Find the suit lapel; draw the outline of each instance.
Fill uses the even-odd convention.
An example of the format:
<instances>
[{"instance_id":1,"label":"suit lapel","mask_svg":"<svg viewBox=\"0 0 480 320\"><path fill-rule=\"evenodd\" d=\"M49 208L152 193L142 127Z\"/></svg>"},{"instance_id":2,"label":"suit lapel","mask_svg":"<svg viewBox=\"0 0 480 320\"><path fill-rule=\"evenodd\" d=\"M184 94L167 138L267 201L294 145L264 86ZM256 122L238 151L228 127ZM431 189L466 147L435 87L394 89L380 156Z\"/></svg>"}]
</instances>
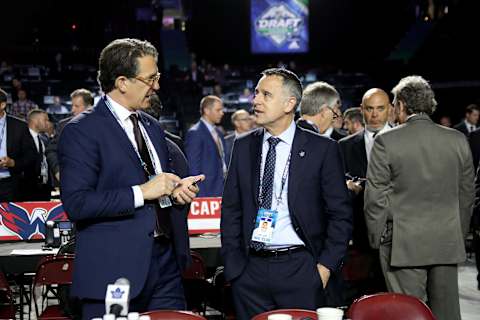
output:
<instances>
[{"instance_id":1,"label":"suit lapel","mask_svg":"<svg viewBox=\"0 0 480 320\"><path fill-rule=\"evenodd\" d=\"M252 134L252 139L250 145L250 155L251 159L250 163L252 164L251 171L251 177L253 181L253 186L252 190L255 203L257 207L259 206L258 199L259 186L260 174L261 161L262 157L262 145L264 133L263 134L263 129L259 129Z\"/></svg>"},{"instance_id":2,"label":"suit lapel","mask_svg":"<svg viewBox=\"0 0 480 320\"><path fill-rule=\"evenodd\" d=\"M304 176L303 171L308 167L306 160L309 158L307 145L308 137L306 133L301 130L303 129L296 128L295 134L291 150L291 160L289 169L288 184L288 202L290 207L293 205L298 191L300 188L301 181ZM291 209L290 212L294 212Z\"/></svg>"},{"instance_id":3,"label":"suit lapel","mask_svg":"<svg viewBox=\"0 0 480 320\"><path fill-rule=\"evenodd\" d=\"M364 137L365 131L362 131L360 135L359 133L355 138L355 142L352 147L354 153L355 159L358 159L360 167L364 178L366 175L366 171L368 166L368 162L366 153L365 142Z\"/></svg>"},{"instance_id":4,"label":"suit lapel","mask_svg":"<svg viewBox=\"0 0 480 320\"><path fill-rule=\"evenodd\" d=\"M114 135L116 143L117 143L131 159L133 161L141 168L141 164L139 159L132 144L123 128L120 125L112 113L108 109L102 98L95 108L96 108L101 115L105 117L105 124L109 129L108 131Z\"/></svg>"},{"instance_id":5,"label":"suit lapel","mask_svg":"<svg viewBox=\"0 0 480 320\"><path fill-rule=\"evenodd\" d=\"M15 141L18 141L15 137L15 130L14 125L15 125L14 121L11 121L9 116L7 114L6 116L5 122L6 128L6 136L4 136L4 139L6 139L6 145L7 153L11 158L12 154L14 154L13 150L15 147Z\"/></svg>"}]
</instances>

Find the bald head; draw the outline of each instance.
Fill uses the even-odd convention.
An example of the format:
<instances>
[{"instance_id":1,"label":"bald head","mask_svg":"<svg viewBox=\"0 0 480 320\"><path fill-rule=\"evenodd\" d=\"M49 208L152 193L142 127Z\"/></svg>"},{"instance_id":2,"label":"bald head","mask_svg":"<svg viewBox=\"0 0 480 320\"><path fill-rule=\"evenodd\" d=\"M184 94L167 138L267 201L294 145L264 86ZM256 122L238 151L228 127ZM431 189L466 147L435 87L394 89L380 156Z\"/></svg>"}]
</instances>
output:
<instances>
[{"instance_id":1,"label":"bald head","mask_svg":"<svg viewBox=\"0 0 480 320\"><path fill-rule=\"evenodd\" d=\"M361 109L365 120L365 124L368 129L375 131L383 128L387 122L389 113L391 106L390 100L388 94L384 90L377 88L372 88L367 91L364 95L362 99Z\"/></svg>"}]
</instances>

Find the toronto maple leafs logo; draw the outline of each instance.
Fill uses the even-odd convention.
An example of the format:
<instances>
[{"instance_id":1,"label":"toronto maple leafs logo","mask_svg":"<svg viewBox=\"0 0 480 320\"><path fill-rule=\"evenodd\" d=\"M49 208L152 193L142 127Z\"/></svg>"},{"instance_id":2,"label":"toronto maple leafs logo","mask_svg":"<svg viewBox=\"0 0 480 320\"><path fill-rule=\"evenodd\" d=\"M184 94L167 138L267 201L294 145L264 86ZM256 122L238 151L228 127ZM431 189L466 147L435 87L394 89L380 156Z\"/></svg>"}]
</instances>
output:
<instances>
[{"instance_id":1,"label":"toronto maple leafs logo","mask_svg":"<svg viewBox=\"0 0 480 320\"><path fill-rule=\"evenodd\" d=\"M302 18L297 15L284 4L278 4L268 8L256 21L255 26L257 32L270 39L275 45L280 46L288 39L290 39L298 35L301 29L302 23Z\"/></svg>"},{"instance_id":2,"label":"toronto maple leafs logo","mask_svg":"<svg viewBox=\"0 0 480 320\"><path fill-rule=\"evenodd\" d=\"M48 220L66 220L67 217L61 204L60 204L49 210L42 207L34 207L30 212L20 204L9 202L0 203L0 225L2 225L12 233L18 237L18 240L28 240L37 237L44 238L45 230L45 222Z\"/></svg>"},{"instance_id":3,"label":"toronto maple leafs logo","mask_svg":"<svg viewBox=\"0 0 480 320\"><path fill-rule=\"evenodd\" d=\"M122 290L118 287L115 290L111 291L110 290L112 297L112 299L121 299L122 297L125 292L126 291Z\"/></svg>"}]
</instances>

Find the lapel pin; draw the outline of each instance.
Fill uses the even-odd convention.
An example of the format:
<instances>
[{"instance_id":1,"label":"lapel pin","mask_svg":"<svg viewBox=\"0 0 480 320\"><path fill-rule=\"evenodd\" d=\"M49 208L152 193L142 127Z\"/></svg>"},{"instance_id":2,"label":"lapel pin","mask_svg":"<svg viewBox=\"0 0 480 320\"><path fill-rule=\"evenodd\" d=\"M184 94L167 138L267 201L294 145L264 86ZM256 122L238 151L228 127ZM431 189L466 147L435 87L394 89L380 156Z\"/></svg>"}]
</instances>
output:
<instances>
[{"instance_id":1,"label":"lapel pin","mask_svg":"<svg viewBox=\"0 0 480 320\"><path fill-rule=\"evenodd\" d=\"M299 155L302 159L305 155L305 150L304 152L303 150L299 152Z\"/></svg>"}]
</instances>

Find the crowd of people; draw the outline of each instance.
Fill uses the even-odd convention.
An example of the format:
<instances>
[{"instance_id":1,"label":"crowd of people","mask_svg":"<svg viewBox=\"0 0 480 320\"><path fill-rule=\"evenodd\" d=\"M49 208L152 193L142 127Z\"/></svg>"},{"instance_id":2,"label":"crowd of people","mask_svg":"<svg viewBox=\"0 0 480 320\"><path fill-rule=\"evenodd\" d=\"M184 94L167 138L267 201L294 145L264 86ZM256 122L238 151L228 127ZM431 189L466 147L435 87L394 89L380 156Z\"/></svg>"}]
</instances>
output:
<instances>
[{"instance_id":1,"label":"crowd of people","mask_svg":"<svg viewBox=\"0 0 480 320\"><path fill-rule=\"evenodd\" d=\"M158 52L149 42L132 39L117 39L104 48L99 57L98 81L104 94L94 106L93 94L84 88L71 92L71 114L53 128L48 114L67 113L59 101L45 111L28 99L24 89L17 90L18 100L7 108L7 92L0 90L0 201L50 200L52 189L60 184L61 199L70 219L76 223L76 253L72 294L82 301L83 319L104 315L105 286L123 276L131 281L131 310L182 309L186 307L180 275L190 260L186 219L189 205L195 197L222 197L221 238L225 277L231 284L238 319L249 319L256 314L273 309L288 308L314 309L326 305L342 305L363 294L387 290L416 296L429 304L438 319L460 319L457 277L457 266L466 259L464 239L473 229L478 267L480 240L480 204L475 202L475 172L480 156L479 108L475 105L467 106L465 119L453 129L434 123L431 118L437 104L430 83L420 76L405 76L391 91L393 98L382 88L369 88L357 105L342 112L341 96L333 84L318 81L305 86L295 73L283 67L263 70L252 94L246 90L241 98L253 105L251 109L239 109L230 116L234 132L227 135L219 126L224 116L224 102L221 95L207 94L199 102L200 119L185 133L185 140L161 128L155 106L161 103L155 93L159 89ZM368 260L368 277L350 287L342 280L342 271L352 251ZM192 65L191 81L198 79L197 67Z\"/></svg>"}]
</instances>

